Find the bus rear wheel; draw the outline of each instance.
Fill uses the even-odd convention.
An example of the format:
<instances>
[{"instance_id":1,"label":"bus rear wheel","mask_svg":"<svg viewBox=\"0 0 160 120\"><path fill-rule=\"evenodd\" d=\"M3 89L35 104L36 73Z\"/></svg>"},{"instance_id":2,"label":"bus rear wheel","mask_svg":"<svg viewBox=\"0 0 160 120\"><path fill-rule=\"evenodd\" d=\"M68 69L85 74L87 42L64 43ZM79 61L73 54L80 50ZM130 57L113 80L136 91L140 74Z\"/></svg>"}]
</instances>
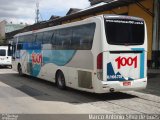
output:
<instances>
[{"instance_id":1,"label":"bus rear wheel","mask_svg":"<svg viewBox=\"0 0 160 120\"><path fill-rule=\"evenodd\" d=\"M65 80L64 76L62 72L58 72L56 76L56 81L57 87L64 90L66 87Z\"/></svg>"}]
</instances>

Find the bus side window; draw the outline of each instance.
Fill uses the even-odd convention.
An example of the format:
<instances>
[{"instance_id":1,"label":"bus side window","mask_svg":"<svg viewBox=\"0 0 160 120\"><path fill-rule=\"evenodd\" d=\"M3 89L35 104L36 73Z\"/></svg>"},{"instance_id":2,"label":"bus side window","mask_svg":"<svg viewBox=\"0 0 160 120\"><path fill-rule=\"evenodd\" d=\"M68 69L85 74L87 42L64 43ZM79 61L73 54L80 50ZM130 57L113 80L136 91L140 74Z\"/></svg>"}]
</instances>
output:
<instances>
[{"instance_id":1,"label":"bus side window","mask_svg":"<svg viewBox=\"0 0 160 120\"><path fill-rule=\"evenodd\" d=\"M95 27L95 23L90 23L92 24L89 24L78 26L73 29L73 34L72 47L73 49L86 50L90 50L92 48L92 44L94 35Z\"/></svg>"},{"instance_id":2,"label":"bus side window","mask_svg":"<svg viewBox=\"0 0 160 120\"><path fill-rule=\"evenodd\" d=\"M23 44L18 44L17 46L17 50L21 50L23 48Z\"/></svg>"},{"instance_id":3,"label":"bus side window","mask_svg":"<svg viewBox=\"0 0 160 120\"><path fill-rule=\"evenodd\" d=\"M24 49L23 48L23 44L22 43L18 43L17 46L16 55L15 53L16 58L20 58L20 50Z\"/></svg>"},{"instance_id":4,"label":"bus side window","mask_svg":"<svg viewBox=\"0 0 160 120\"><path fill-rule=\"evenodd\" d=\"M94 35L95 25L96 24L87 24L89 25L85 25L81 27L81 32L80 33L82 37L83 35L83 41L81 45L81 49L87 50L91 49Z\"/></svg>"},{"instance_id":5,"label":"bus side window","mask_svg":"<svg viewBox=\"0 0 160 120\"><path fill-rule=\"evenodd\" d=\"M55 38L54 42L55 40L56 49L60 49L61 48L60 35L59 34L60 30L56 30L55 34L54 35L54 40Z\"/></svg>"},{"instance_id":6,"label":"bus side window","mask_svg":"<svg viewBox=\"0 0 160 120\"><path fill-rule=\"evenodd\" d=\"M30 43L36 42L35 41L35 35L31 34L24 36L25 38L24 37L25 42Z\"/></svg>"},{"instance_id":7,"label":"bus side window","mask_svg":"<svg viewBox=\"0 0 160 120\"><path fill-rule=\"evenodd\" d=\"M43 33L37 33L36 38L36 40L34 40L38 43L41 43L42 45L43 39Z\"/></svg>"},{"instance_id":8,"label":"bus side window","mask_svg":"<svg viewBox=\"0 0 160 120\"><path fill-rule=\"evenodd\" d=\"M32 43L35 43L36 41L36 39L37 35L35 34L33 34L32 39L33 40Z\"/></svg>"},{"instance_id":9,"label":"bus side window","mask_svg":"<svg viewBox=\"0 0 160 120\"><path fill-rule=\"evenodd\" d=\"M61 48L65 50L68 50L70 48L72 37L72 29L70 28L66 28L61 30L60 31L60 36L61 36L59 41L61 42L60 45L61 43Z\"/></svg>"},{"instance_id":10,"label":"bus side window","mask_svg":"<svg viewBox=\"0 0 160 120\"><path fill-rule=\"evenodd\" d=\"M16 51L16 45L14 45L16 44L12 45L12 59L15 59L16 55L15 57Z\"/></svg>"},{"instance_id":11,"label":"bus side window","mask_svg":"<svg viewBox=\"0 0 160 120\"><path fill-rule=\"evenodd\" d=\"M56 48L56 36L55 38L56 34L56 31L53 31L52 38L51 39L52 49L55 50Z\"/></svg>"},{"instance_id":12,"label":"bus side window","mask_svg":"<svg viewBox=\"0 0 160 120\"><path fill-rule=\"evenodd\" d=\"M80 26L77 27L74 27L73 30L73 38L71 44L71 48L76 50L80 49L81 44L82 46L83 40L80 33L81 31Z\"/></svg>"},{"instance_id":13,"label":"bus side window","mask_svg":"<svg viewBox=\"0 0 160 120\"><path fill-rule=\"evenodd\" d=\"M25 42L25 36L21 36L19 37L18 38L18 42L22 42L21 43Z\"/></svg>"},{"instance_id":14,"label":"bus side window","mask_svg":"<svg viewBox=\"0 0 160 120\"><path fill-rule=\"evenodd\" d=\"M43 39L43 44L50 44L51 42L51 40L53 32L51 31L46 31L48 32L44 32Z\"/></svg>"}]
</instances>

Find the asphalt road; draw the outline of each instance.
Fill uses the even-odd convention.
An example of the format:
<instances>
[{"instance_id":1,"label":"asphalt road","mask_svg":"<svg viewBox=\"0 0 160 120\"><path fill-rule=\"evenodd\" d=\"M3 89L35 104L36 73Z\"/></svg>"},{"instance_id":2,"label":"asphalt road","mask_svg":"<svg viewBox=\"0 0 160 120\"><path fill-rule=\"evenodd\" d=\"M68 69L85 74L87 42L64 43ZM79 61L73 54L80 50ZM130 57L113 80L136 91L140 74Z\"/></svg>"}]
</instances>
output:
<instances>
[{"instance_id":1,"label":"asphalt road","mask_svg":"<svg viewBox=\"0 0 160 120\"><path fill-rule=\"evenodd\" d=\"M149 75L149 84L146 90L140 91L121 92L117 93L95 94L91 93L83 92L75 90L69 88L66 90L59 90L53 83L49 82L39 79L27 76L20 77L18 74L10 69L5 68L1 68L0 71L0 113L26 114L160 114L160 92L159 81L158 82L155 80L159 80L160 77L159 75L155 76L156 75Z\"/></svg>"},{"instance_id":2,"label":"asphalt road","mask_svg":"<svg viewBox=\"0 0 160 120\"><path fill-rule=\"evenodd\" d=\"M160 96L160 74L159 69L157 73L148 73L148 81L147 88L139 92L142 92L155 95Z\"/></svg>"}]
</instances>

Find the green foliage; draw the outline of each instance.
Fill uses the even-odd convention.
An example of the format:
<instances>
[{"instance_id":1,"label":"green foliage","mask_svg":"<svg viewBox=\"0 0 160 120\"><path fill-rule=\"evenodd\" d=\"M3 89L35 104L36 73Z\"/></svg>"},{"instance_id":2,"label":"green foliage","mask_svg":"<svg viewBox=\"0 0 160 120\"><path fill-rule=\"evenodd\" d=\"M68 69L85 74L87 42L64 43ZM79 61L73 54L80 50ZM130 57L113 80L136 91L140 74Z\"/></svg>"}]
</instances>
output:
<instances>
[{"instance_id":1,"label":"green foliage","mask_svg":"<svg viewBox=\"0 0 160 120\"><path fill-rule=\"evenodd\" d=\"M0 35L0 45L3 44L5 44L5 38Z\"/></svg>"}]
</instances>

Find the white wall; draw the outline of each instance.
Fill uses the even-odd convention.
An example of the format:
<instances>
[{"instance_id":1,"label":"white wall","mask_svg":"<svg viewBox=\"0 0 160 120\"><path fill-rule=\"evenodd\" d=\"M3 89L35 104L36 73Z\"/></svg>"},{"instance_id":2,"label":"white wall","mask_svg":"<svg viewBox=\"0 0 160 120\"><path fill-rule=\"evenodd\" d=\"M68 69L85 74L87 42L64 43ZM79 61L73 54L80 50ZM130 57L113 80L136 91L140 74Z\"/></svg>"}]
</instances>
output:
<instances>
[{"instance_id":1,"label":"white wall","mask_svg":"<svg viewBox=\"0 0 160 120\"><path fill-rule=\"evenodd\" d=\"M0 24L0 36L5 37L5 29L6 21L1 21Z\"/></svg>"}]
</instances>

